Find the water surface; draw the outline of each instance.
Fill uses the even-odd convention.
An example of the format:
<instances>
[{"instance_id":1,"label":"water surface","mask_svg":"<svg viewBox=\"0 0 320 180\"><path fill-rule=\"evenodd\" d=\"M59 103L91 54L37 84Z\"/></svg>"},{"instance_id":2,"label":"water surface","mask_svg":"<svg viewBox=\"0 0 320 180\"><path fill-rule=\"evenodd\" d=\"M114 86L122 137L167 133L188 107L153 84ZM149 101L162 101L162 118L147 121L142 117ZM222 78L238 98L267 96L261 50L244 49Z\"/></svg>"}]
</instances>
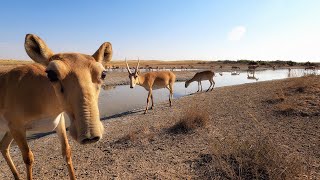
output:
<instances>
[{"instance_id":1,"label":"water surface","mask_svg":"<svg viewBox=\"0 0 320 180\"><path fill-rule=\"evenodd\" d=\"M99 103L100 113L101 117L111 116L117 114L128 111L144 108L146 104L148 92L143 88L139 86L135 86L133 90L127 85L121 85L105 91L103 89L100 94ZM255 74L244 72L225 72L218 74L218 72L214 78L215 82L215 88L218 87L237 85L247 83L251 83L270 80L283 79L291 77L299 77L311 73L318 74L318 71L307 71L300 69L293 69L289 72L288 68L281 70L272 70L256 71ZM198 90L198 86L197 82L192 82L186 90L184 82L176 82L174 86L174 99L196 92ZM156 103L165 101L169 104L168 100L169 96L169 91L166 89L159 89L153 91L154 102ZM210 84L209 81L202 81L203 90L207 90Z\"/></svg>"}]
</instances>

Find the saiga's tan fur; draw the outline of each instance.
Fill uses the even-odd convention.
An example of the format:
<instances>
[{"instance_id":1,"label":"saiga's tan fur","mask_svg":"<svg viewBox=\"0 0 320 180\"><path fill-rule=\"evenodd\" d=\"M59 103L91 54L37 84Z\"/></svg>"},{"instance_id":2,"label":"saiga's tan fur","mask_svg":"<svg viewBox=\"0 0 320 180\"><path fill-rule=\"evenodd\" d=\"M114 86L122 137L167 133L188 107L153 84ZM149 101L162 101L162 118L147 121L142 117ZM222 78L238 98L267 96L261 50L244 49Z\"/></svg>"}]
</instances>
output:
<instances>
[{"instance_id":1,"label":"saiga's tan fur","mask_svg":"<svg viewBox=\"0 0 320 180\"><path fill-rule=\"evenodd\" d=\"M129 74L130 83L130 87L133 88L136 84L141 86L145 88L148 92L147 105L144 113L147 113L150 99L151 99L152 103L151 109L155 108L154 107L154 103L153 99L152 90L157 89L163 88L167 88L170 92L169 99L170 106L172 105L173 93L173 86L176 79L176 77L174 73L170 71L164 71L150 72L142 74L140 74L138 70L139 68L139 60L134 73L132 73L126 60L127 69Z\"/></svg>"},{"instance_id":2,"label":"saiga's tan fur","mask_svg":"<svg viewBox=\"0 0 320 180\"><path fill-rule=\"evenodd\" d=\"M103 127L99 119L98 98L101 82L102 84L101 73L104 71L103 64L111 60L112 54L112 48L110 43L103 43L93 56L76 53L68 53L54 54L40 38L36 35L28 34L25 40L25 48L27 53L36 63L18 67L6 72L0 73L0 121L2 124L0 130L6 132L0 143L1 151L13 174L15 179L19 179L18 173L11 159L9 151L11 142L15 140L22 154L27 170L27 178L32 180L32 167L34 160L33 154L27 143L26 136L26 131L31 130L41 130L50 131L55 130L59 137L61 143L62 153L67 163L70 179L75 179L74 169L72 164L70 147L67 140L64 117L66 113L69 117L71 122L70 131L71 136L77 141L81 143L95 142L102 137ZM55 74L58 80L51 82L49 80L49 72Z\"/></svg>"},{"instance_id":3,"label":"saiga's tan fur","mask_svg":"<svg viewBox=\"0 0 320 180\"><path fill-rule=\"evenodd\" d=\"M215 74L213 71L201 71L203 72L199 72L194 75L194 77L189 80L188 79L185 83L185 87L186 89L189 85L191 83L195 81L199 82L198 83L198 89L197 93L198 92L200 91L200 87L201 85L201 92L202 90L202 85L201 81L206 80L208 80L210 83L210 85L207 91L209 91L212 85L212 87L211 91L213 90L215 83L213 79L213 78Z\"/></svg>"}]
</instances>

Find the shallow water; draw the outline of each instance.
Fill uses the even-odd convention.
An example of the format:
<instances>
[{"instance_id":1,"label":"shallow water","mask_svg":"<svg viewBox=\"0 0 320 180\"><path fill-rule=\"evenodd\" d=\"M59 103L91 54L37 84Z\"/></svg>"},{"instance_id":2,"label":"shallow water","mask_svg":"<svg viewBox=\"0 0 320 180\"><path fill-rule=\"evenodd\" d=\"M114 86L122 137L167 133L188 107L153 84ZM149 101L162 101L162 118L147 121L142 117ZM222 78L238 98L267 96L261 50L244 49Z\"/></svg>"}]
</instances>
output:
<instances>
[{"instance_id":1,"label":"shallow water","mask_svg":"<svg viewBox=\"0 0 320 180\"><path fill-rule=\"evenodd\" d=\"M146 102L148 93L145 89L139 86L136 86L132 89L130 89L129 85L121 85L108 90L102 90L100 94L99 103L100 113L101 117L105 117L110 116L124 112L143 108L146 106ZM318 71L307 71L300 69L293 69L289 72L286 68L282 70L274 70L256 71L254 75L250 73L244 72L225 72L218 74L218 72L214 78L215 82L215 88L219 87L235 85L271 80L279 79L283 79L291 77L299 77L311 73L318 74ZM184 82L176 82L174 86L174 99L196 92L198 89L197 82L192 82L186 90ZM156 109L156 103L165 101L169 104L168 100L169 96L169 91L166 89L153 90L153 95ZM203 91L207 90L210 84L209 81L202 81ZM174 100L173 103L174 106ZM151 101L150 104L151 107Z\"/></svg>"}]
</instances>

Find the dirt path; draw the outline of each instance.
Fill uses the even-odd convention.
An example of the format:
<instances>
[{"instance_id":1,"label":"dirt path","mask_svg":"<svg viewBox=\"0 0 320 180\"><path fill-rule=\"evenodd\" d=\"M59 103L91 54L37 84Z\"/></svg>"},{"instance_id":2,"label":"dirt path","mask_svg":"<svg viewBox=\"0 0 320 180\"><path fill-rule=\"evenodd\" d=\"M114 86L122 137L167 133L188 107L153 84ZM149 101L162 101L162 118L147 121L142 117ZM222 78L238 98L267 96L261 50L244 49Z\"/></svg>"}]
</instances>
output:
<instances>
[{"instance_id":1,"label":"dirt path","mask_svg":"<svg viewBox=\"0 0 320 180\"><path fill-rule=\"evenodd\" d=\"M103 140L96 144L83 146L79 145L69 138L72 149L76 175L78 179L199 179L226 178L237 172L226 168L220 168L215 163L219 161L227 162L234 156L231 152L238 151L238 143L260 139L270 142L271 148L266 151L272 154L269 164L278 165L283 163L276 163L282 159L293 163L292 158L302 160L296 167L302 169L300 179L309 175L320 179L320 129L319 116L283 115L277 113L275 104L269 103L279 91L284 89L298 79L285 80L250 84L228 87L216 88L213 92L195 94L175 100L172 108L168 107L168 103L156 104L156 109L143 116L142 111L126 113L116 118L103 121L105 128L105 134ZM68 179L67 169L61 155L58 137L54 134L42 138L30 141L30 146L35 156L34 173L34 179ZM173 134L168 131L182 116L187 115L190 109L195 109L202 114L208 114L209 120L208 125L196 129L190 133L181 133ZM25 178L25 168L19 151L14 144L11 149L11 154L16 165L23 178ZM3 158L0 158L0 179L12 179L11 173ZM252 145L245 150L254 149L266 149ZM319 81L320 77L311 77L317 79L306 79L306 81ZM275 176L281 178L286 171L281 175ZM270 178L270 174L264 173ZM230 151L231 154L225 154Z\"/></svg>"}]
</instances>

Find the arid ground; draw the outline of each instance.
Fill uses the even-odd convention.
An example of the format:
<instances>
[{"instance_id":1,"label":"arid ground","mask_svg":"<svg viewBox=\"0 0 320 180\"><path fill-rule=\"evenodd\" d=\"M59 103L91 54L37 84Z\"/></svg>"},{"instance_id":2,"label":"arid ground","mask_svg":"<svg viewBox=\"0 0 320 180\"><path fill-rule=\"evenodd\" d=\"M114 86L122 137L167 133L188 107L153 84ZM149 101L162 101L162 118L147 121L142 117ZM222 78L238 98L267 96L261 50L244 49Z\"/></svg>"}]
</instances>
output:
<instances>
[{"instance_id":1,"label":"arid ground","mask_svg":"<svg viewBox=\"0 0 320 180\"><path fill-rule=\"evenodd\" d=\"M320 179L320 125L319 121L320 109L320 76L315 76L304 77L218 88L206 93L198 93L175 100L172 108L166 103L156 104L155 109L144 115L142 110L134 112L126 112L113 118L102 118L105 129L104 138L96 144L81 146L69 138L72 149L72 155L77 179L256 179ZM56 133L28 142L35 156L34 173L34 179L68 179L68 172L61 154L59 142ZM20 174L25 178L25 167L17 147L14 143L11 148L11 154ZM12 179L13 177L4 159L0 157L0 179ZM115 81L114 85L120 83Z\"/></svg>"}]
</instances>

